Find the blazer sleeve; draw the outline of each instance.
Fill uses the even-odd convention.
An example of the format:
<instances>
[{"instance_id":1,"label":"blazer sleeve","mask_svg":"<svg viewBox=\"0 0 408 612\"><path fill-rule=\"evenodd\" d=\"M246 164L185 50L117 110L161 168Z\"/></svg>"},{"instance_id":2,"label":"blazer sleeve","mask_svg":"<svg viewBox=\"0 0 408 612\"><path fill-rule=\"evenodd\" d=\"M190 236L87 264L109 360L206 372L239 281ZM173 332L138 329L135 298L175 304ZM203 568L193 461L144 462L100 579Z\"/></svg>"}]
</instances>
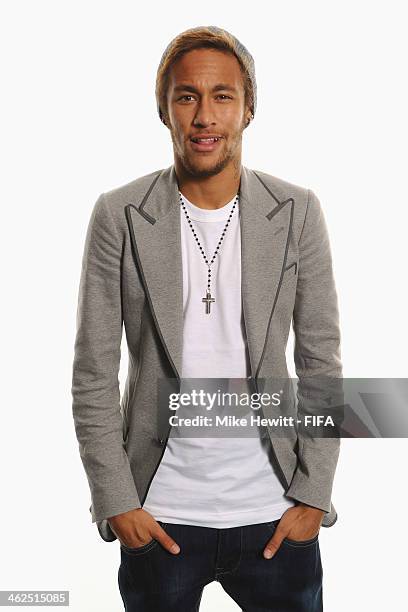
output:
<instances>
[{"instance_id":1,"label":"blazer sleeve","mask_svg":"<svg viewBox=\"0 0 408 612\"><path fill-rule=\"evenodd\" d=\"M293 326L295 338L294 355L296 374L298 378L298 413L324 415L326 410L331 416L335 416L336 408L343 405L339 318L337 296L333 272L331 251L325 218L319 200L312 190L308 190L308 203L304 222L299 241L299 258L298 277L293 318ZM298 463L286 495L314 507L330 513L332 487L340 449L340 438L316 437L301 434L298 439Z\"/></svg>"},{"instance_id":2,"label":"blazer sleeve","mask_svg":"<svg viewBox=\"0 0 408 612\"><path fill-rule=\"evenodd\" d=\"M100 194L94 206L88 226L83 254L77 311L75 344L72 377L72 411L80 455L90 487L92 502L91 509L93 523L141 506L123 442L123 424L120 408L120 393L118 375L120 363L122 330L123 326L121 294L121 260L122 246L104 195Z\"/></svg>"}]
</instances>

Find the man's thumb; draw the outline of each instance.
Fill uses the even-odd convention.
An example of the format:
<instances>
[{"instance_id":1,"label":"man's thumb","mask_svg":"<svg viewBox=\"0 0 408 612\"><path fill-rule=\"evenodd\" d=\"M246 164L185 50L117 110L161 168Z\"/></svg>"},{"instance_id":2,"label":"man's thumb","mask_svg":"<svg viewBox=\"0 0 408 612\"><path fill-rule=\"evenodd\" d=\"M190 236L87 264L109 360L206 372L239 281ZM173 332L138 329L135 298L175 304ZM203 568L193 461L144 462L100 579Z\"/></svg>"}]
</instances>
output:
<instances>
[{"instance_id":1,"label":"man's thumb","mask_svg":"<svg viewBox=\"0 0 408 612\"><path fill-rule=\"evenodd\" d=\"M264 558L268 559L272 558L279 548L284 538L284 536L280 531L276 530L272 538L268 542L264 550Z\"/></svg>"},{"instance_id":2,"label":"man's thumb","mask_svg":"<svg viewBox=\"0 0 408 612\"><path fill-rule=\"evenodd\" d=\"M159 526L159 531L155 537L165 549L174 554L178 554L180 552L180 548L176 542L171 538L163 528Z\"/></svg>"}]
</instances>

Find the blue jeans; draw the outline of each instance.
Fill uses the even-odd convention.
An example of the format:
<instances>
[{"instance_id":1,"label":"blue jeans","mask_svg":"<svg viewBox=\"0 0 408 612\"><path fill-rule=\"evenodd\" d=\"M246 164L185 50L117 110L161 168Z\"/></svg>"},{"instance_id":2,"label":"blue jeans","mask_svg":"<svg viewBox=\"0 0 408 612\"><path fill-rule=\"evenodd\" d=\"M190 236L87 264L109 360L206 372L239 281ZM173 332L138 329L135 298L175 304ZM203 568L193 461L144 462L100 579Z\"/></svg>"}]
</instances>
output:
<instances>
[{"instance_id":1,"label":"blue jeans","mask_svg":"<svg viewBox=\"0 0 408 612\"><path fill-rule=\"evenodd\" d=\"M216 580L244 612L319 612L323 611L322 594L322 569L318 533L314 538L302 542L285 539L279 549L271 559L264 559L263 554L264 547L273 534L280 519L271 522L220 529L179 524L159 522L163 528L179 545L181 550L176 556L168 552L154 539L143 547L130 548L120 544L121 560L118 575L119 589L127 612L191 612L198 611L204 586Z\"/></svg>"}]
</instances>

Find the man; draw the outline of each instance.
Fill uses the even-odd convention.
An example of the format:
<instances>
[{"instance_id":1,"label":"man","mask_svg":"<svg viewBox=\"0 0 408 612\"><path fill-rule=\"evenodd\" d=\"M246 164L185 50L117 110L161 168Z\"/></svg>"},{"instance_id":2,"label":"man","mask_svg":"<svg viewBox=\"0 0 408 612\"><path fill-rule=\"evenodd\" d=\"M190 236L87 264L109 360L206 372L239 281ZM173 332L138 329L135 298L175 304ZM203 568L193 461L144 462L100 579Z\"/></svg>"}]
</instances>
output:
<instances>
[{"instance_id":1,"label":"man","mask_svg":"<svg viewBox=\"0 0 408 612\"><path fill-rule=\"evenodd\" d=\"M157 395L158 379L177 380L189 378L247 378L258 391L261 379L288 378L285 349L292 320L295 336L295 363L301 397L308 376L342 377L337 301L328 236L320 203L313 191L241 165L242 133L256 114L256 86L253 59L245 47L231 34L217 27L200 27L183 32L166 47L157 74L156 94L159 115L173 138L174 164L101 195L94 207L86 238L79 294L72 392L74 420L81 456L92 493L91 514L104 541L120 540L119 588L127 611L197 610L204 586L216 579L243 609L310 612L322 611L322 569L318 539L320 526L332 526L338 516L330 498L339 449L338 439L301 439L295 434L275 438L268 427L259 437L238 438L184 437L163 430ZM129 371L122 402L119 395L118 374L123 323L129 351Z\"/></svg>"}]
</instances>

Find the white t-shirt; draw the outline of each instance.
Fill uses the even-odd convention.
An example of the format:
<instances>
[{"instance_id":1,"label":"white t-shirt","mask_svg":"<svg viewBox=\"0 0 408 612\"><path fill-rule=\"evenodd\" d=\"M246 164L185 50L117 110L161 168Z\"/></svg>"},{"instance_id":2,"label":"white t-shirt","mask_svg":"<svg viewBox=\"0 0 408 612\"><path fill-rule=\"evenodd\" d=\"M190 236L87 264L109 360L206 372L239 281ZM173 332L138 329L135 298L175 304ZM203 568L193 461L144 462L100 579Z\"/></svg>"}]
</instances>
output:
<instances>
[{"instance_id":1,"label":"white t-shirt","mask_svg":"<svg viewBox=\"0 0 408 612\"><path fill-rule=\"evenodd\" d=\"M268 434L245 438L193 437L177 438L173 426L164 454L152 482L143 506L156 520L217 528L226 528L270 521L280 518L286 509L294 505L294 501L286 497L271 461L271 444ZM181 378L248 378L250 374L247 344L242 310L241 287L241 242L238 201L217 255L211 267L211 292L215 300L208 315L202 299L207 292L208 268L180 204L183 277L183 303L184 323ZM221 208L214 210L201 209L183 197L184 203L197 235L210 263L236 198Z\"/></svg>"}]
</instances>

